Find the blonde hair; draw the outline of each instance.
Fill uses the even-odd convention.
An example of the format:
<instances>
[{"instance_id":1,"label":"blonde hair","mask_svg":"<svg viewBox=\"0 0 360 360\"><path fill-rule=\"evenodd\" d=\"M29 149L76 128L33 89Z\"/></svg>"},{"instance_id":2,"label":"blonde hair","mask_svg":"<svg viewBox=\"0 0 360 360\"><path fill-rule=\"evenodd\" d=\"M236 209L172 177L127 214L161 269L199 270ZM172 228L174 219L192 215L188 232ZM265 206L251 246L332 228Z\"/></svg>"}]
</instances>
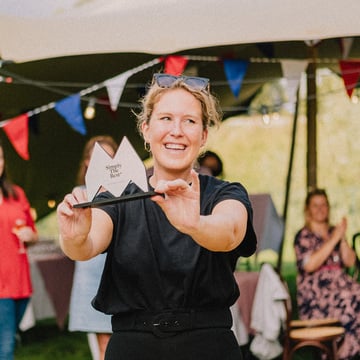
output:
<instances>
[{"instance_id":1,"label":"blonde hair","mask_svg":"<svg viewBox=\"0 0 360 360\"><path fill-rule=\"evenodd\" d=\"M183 89L192 94L201 104L203 128L204 130L213 126L219 126L222 119L222 112L217 98L208 91L196 89L186 84L180 76L178 80L177 80L168 87L160 87L154 82L150 87L147 93L140 101L142 109L140 113L135 113L137 120L137 127L140 134L142 135L141 127L143 123L149 123L155 104L158 102L162 94L170 90L177 89Z\"/></svg>"}]
</instances>

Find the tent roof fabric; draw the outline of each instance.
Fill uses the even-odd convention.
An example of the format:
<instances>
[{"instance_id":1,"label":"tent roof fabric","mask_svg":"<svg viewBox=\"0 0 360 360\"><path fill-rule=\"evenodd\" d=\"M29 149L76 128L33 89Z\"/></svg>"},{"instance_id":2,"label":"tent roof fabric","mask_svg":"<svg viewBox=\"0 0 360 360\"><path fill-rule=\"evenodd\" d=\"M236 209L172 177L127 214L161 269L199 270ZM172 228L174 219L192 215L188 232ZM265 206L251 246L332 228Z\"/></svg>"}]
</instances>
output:
<instances>
[{"instance_id":1,"label":"tent roof fabric","mask_svg":"<svg viewBox=\"0 0 360 360\"><path fill-rule=\"evenodd\" d=\"M99 83L163 55L179 53L186 55L241 59L252 59L238 97L234 96L225 78L221 61L190 61L188 70L198 75L211 78L212 88L219 98L226 117L245 111L263 83L283 76L280 59L309 59L309 46L304 42L322 40L316 46L318 60L338 73L338 59L360 57L360 26L358 20L360 1L319 0L315 1L261 0L151 0L18 0L14 1L0 1L0 120L9 119L41 106L58 101L71 93L78 93L82 83L86 87ZM86 124L88 131L87 138L72 130L56 111L45 111L29 119L29 141L30 161L25 161L17 155L5 135L0 132L7 153L13 179L24 187L40 218L50 211L47 205L49 199L59 200L73 185L82 149L88 137L100 134L112 134L118 142L126 135L143 159L148 155L143 148L143 142L136 130L135 120L131 111L154 71L162 71L162 64L133 75L121 96L121 104L115 113L108 110L108 106L97 106L97 117ZM339 38L351 37L349 51L341 51ZM106 101L107 95L103 87L93 95L100 101ZM3 80L8 76L15 80L9 85ZM84 97L82 105L86 106Z\"/></svg>"},{"instance_id":2,"label":"tent roof fabric","mask_svg":"<svg viewBox=\"0 0 360 360\"><path fill-rule=\"evenodd\" d=\"M134 0L130 1L96 0L50 0L41 2L25 0L13 2L0 2L0 54L3 59L21 62L56 57L87 54L119 52L135 52L157 54L167 54L189 49L223 45L276 41L311 40L360 35L358 16L360 9L360 2L356 0L341 1L311 0L296 1L272 0L266 2L242 0L229 0L222 2L215 0Z\"/></svg>"}]
</instances>

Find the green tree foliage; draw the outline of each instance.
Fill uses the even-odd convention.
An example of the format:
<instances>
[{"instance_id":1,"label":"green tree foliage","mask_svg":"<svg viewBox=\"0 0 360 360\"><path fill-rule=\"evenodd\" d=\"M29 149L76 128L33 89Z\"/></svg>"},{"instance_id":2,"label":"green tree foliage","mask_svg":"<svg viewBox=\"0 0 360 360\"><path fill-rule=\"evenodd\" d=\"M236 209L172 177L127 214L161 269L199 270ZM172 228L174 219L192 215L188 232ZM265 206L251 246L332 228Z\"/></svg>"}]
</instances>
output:
<instances>
[{"instance_id":1,"label":"green tree foliage","mask_svg":"<svg viewBox=\"0 0 360 360\"><path fill-rule=\"evenodd\" d=\"M267 84L254 100L250 107L250 115L237 117L225 120L220 128L210 133L208 148L218 153L224 161L224 177L229 180L242 182L251 193L270 193L280 216L283 214L285 194L286 178L288 170L293 122L293 114L280 110L279 114L270 113L270 122L266 125L263 121L262 108L272 109L274 104L287 101L285 83L276 82L272 84ZM360 231L359 217L360 213L360 189L359 185L360 153L360 103L353 103L346 93L342 79L328 69L318 70L317 87L317 102L318 106L317 121L317 186L327 190L332 207L331 219L335 224L343 216L348 216L348 238L349 242L354 233ZM293 243L294 234L303 224L303 209L306 192L306 154L307 150L306 107L306 79L302 78L300 85L299 121L297 125L294 160L291 181L290 195L285 236L284 261L294 260Z\"/></svg>"}]
</instances>

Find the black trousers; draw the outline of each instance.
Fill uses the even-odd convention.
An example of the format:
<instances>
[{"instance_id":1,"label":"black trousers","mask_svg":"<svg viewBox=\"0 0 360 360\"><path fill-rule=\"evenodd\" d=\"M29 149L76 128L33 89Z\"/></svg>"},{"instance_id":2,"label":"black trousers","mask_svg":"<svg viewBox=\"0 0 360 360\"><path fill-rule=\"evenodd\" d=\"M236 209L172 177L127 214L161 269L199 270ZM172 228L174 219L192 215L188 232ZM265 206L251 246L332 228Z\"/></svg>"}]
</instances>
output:
<instances>
[{"instance_id":1,"label":"black trousers","mask_svg":"<svg viewBox=\"0 0 360 360\"><path fill-rule=\"evenodd\" d=\"M226 328L216 328L190 330L181 332L169 337L158 337L153 332L130 331L118 331L113 333L106 351L105 360L242 360L241 350L232 331Z\"/></svg>"}]
</instances>

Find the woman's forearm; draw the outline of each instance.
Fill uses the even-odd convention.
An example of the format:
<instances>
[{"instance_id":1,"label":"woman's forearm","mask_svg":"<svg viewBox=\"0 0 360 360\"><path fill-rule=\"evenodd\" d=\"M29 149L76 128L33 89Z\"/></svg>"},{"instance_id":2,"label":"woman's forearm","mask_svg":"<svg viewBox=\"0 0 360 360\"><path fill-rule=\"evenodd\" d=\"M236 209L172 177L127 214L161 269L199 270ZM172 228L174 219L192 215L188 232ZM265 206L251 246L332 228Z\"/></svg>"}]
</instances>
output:
<instances>
[{"instance_id":1,"label":"woman's forearm","mask_svg":"<svg viewBox=\"0 0 360 360\"><path fill-rule=\"evenodd\" d=\"M246 233L247 219L247 211L244 205L235 200L226 200L218 205L214 210L213 214L206 216L200 216L199 225L195 228L190 230L188 233L199 245L211 251L230 251L237 247L242 241Z\"/></svg>"},{"instance_id":2,"label":"woman's forearm","mask_svg":"<svg viewBox=\"0 0 360 360\"><path fill-rule=\"evenodd\" d=\"M308 272L313 272L315 271L322 266L324 262L328 259L334 249L336 245L340 240L335 233L329 240L325 242L323 246L311 254L304 265L304 270Z\"/></svg>"},{"instance_id":3,"label":"woman's forearm","mask_svg":"<svg viewBox=\"0 0 360 360\"><path fill-rule=\"evenodd\" d=\"M340 249L341 257L343 262L346 267L352 267L355 263L356 259L356 255L354 251L349 245L346 240L347 239L342 239L340 245Z\"/></svg>"}]
</instances>

